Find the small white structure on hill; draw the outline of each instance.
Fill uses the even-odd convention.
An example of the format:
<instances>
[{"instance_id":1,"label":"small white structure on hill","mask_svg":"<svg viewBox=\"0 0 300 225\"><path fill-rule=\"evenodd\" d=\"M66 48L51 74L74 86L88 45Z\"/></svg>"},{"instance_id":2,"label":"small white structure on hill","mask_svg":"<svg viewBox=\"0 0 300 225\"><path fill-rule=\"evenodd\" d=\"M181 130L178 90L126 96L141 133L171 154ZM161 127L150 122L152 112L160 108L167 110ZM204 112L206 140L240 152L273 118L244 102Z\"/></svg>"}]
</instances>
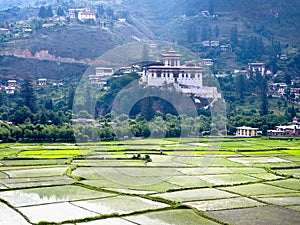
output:
<instances>
[{"instance_id":1,"label":"small white structure on hill","mask_svg":"<svg viewBox=\"0 0 300 225\"><path fill-rule=\"evenodd\" d=\"M248 70L249 74L252 73L256 73L257 71L263 75L265 74L265 63L258 62L254 62L252 63L248 63Z\"/></svg>"},{"instance_id":2,"label":"small white structure on hill","mask_svg":"<svg viewBox=\"0 0 300 225\"><path fill-rule=\"evenodd\" d=\"M15 80L8 80L7 82L7 86L10 87L17 87L17 81Z\"/></svg>"},{"instance_id":3,"label":"small white structure on hill","mask_svg":"<svg viewBox=\"0 0 300 225\"><path fill-rule=\"evenodd\" d=\"M89 8L77 8L73 9L69 9L69 15L70 19L77 19L82 22L89 20L96 20L96 11Z\"/></svg>"},{"instance_id":4,"label":"small white structure on hill","mask_svg":"<svg viewBox=\"0 0 300 225\"><path fill-rule=\"evenodd\" d=\"M94 84L104 85L108 79L109 78L114 74L114 72L113 68L107 67L96 67L95 70L96 70L96 74L94 75L89 75L88 78L91 83Z\"/></svg>"},{"instance_id":5,"label":"small white structure on hill","mask_svg":"<svg viewBox=\"0 0 300 225\"><path fill-rule=\"evenodd\" d=\"M47 79L45 78L39 78L38 81L38 85L41 86L46 86L47 84Z\"/></svg>"},{"instance_id":6,"label":"small white structure on hill","mask_svg":"<svg viewBox=\"0 0 300 225\"><path fill-rule=\"evenodd\" d=\"M162 54L164 58L164 62L163 65L159 64L146 67L143 70L141 82L147 85L152 86L160 87L165 85L172 84L176 91L189 95L193 95L194 97L215 98L219 98L222 96L218 92L216 87L211 87L203 86L203 74L204 68L199 66L193 65L181 65L180 58L182 56L172 49L165 54Z\"/></svg>"}]
</instances>

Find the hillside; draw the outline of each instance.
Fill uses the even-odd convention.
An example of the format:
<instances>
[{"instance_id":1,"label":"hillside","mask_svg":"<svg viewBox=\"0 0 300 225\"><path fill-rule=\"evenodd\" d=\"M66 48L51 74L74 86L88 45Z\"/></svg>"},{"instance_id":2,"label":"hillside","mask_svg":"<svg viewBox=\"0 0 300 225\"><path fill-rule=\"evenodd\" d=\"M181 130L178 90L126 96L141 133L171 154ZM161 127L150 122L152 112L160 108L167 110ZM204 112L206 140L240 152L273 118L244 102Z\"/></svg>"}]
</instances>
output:
<instances>
[{"instance_id":1,"label":"hillside","mask_svg":"<svg viewBox=\"0 0 300 225\"><path fill-rule=\"evenodd\" d=\"M92 58L97 58L107 51L117 46L125 43L134 41L133 36L145 39L147 39L147 37L132 26L126 24L106 30L101 29L99 26L91 26L76 24L60 27L44 28L25 39L15 40L13 45L7 45L5 48L6 51L13 51L13 49L29 49L33 56L37 51L48 50L50 55L57 57L81 59Z\"/></svg>"},{"instance_id":2,"label":"hillside","mask_svg":"<svg viewBox=\"0 0 300 225\"><path fill-rule=\"evenodd\" d=\"M231 25L237 25L242 34L252 34L255 29L259 29L262 34L270 33L277 39L285 43L300 45L300 40L295 34L300 28L300 1L291 1L285 0L281 1L273 0L252 1L244 0L182 0L172 1L168 0L164 1L155 0L150 2L146 0L142 0L137 3L132 0L127 0L128 7L134 12L135 11L140 17L144 18L158 37L170 40L174 40L180 41L179 37L183 39L187 31L187 26L189 23L196 22L201 26L201 24L210 24L219 26L222 34L226 37L229 34ZM212 10L219 17L213 21L199 16L203 10Z\"/></svg>"},{"instance_id":3,"label":"hillside","mask_svg":"<svg viewBox=\"0 0 300 225\"><path fill-rule=\"evenodd\" d=\"M76 81L80 80L82 75L87 69L87 65L76 63L60 63L52 61L32 59L28 59L20 58L9 56L4 56L6 57L0 56L0 76L6 79L32 79L34 80L40 78L46 78L50 80L59 81L65 80L66 81Z\"/></svg>"}]
</instances>

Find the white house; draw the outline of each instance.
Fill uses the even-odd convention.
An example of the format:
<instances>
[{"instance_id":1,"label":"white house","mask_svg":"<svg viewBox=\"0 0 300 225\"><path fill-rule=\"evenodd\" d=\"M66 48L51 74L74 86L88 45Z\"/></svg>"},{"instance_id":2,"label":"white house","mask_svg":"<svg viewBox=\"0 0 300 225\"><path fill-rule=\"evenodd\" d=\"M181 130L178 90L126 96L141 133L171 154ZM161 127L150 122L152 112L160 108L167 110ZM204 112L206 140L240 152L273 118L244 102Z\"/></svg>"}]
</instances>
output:
<instances>
[{"instance_id":1,"label":"white house","mask_svg":"<svg viewBox=\"0 0 300 225\"><path fill-rule=\"evenodd\" d=\"M114 73L114 69L109 67L96 67L95 70L96 70L96 74L94 75L89 75L88 77L89 81L93 84L105 84L108 78L112 76Z\"/></svg>"},{"instance_id":2,"label":"white house","mask_svg":"<svg viewBox=\"0 0 300 225\"><path fill-rule=\"evenodd\" d=\"M6 94L14 94L16 89L14 86L7 86L6 88L5 86L5 90Z\"/></svg>"},{"instance_id":3,"label":"white house","mask_svg":"<svg viewBox=\"0 0 300 225\"><path fill-rule=\"evenodd\" d=\"M261 73L261 75L264 75L265 73L265 63L258 62L254 62L252 63L248 63L248 70L249 74L252 73L256 73L257 71Z\"/></svg>"},{"instance_id":4,"label":"white house","mask_svg":"<svg viewBox=\"0 0 300 225\"><path fill-rule=\"evenodd\" d=\"M125 23L126 22L126 18L118 18L118 22L123 23Z\"/></svg>"},{"instance_id":5,"label":"white house","mask_svg":"<svg viewBox=\"0 0 300 225\"><path fill-rule=\"evenodd\" d=\"M255 128L244 126L240 127L236 127L236 136L247 137L252 137L259 136L260 134L259 129L257 128Z\"/></svg>"},{"instance_id":6,"label":"white house","mask_svg":"<svg viewBox=\"0 0 300 225\"><path fill-rule=\"evenodd\" d=\"M47 79L45 78L39 78L38 81L38 85L41 86L46 86L47 84Z\"/></svg>"},{"instance_id":7,"label":"white house","mask_svg":"<svg viewBox=\"0 0 300 225\"><path fill-rule=\"evenodd\" d=\"M208 66L212 66L214 64L212 60L213 59L208 58L207 59L203 59L203 61L204 65Z\"/></svg>"},{"instance_id":8,"label":"white house","mask_svg":"<svg viewBox=\"0 0 300 225\"><path fill-rule=\"evenodd\" d=\"M17 81L15 80L8 80L7 83L8 87L17 87Z\"/></svg>"},{"instance_id":9,"label":"white house","mask_svg":"<svg viewBox=\"0 0 300 225\"><path fill-rule=\"evenodd\" d=\"M220 42L218 41L202 41L202 46L205 47L218 47L220 44Z\"/></svg>"},{"instance_id":10,"label":"white house","mask_svg":"<svg viewBox=\"0 0 300 225\"><path fill-rule=\"evenodd\" d=\"M78 20L83 22L89 20L94 20L95 22L96 18L96 11L94 10L88 9L90 8L85 8L85 10L78 12Z\"/></svg>"},{"instance_id":11,"label":"white house","mask_svg":"<svg viewBox=\"0 0 300 225\"><path fill-rule=\"evenodd\" d=\"M226 44L224 45L220 45L220 48L221 52L230 52L231 50L231 45L230 44Z\"/></svg>"},{"instance_id":12,"label":"white house","mask_svg":"<svg viewBox=\"0 0 300 225\"><path fill-rule=\"evenodd\" d=\"M96 11L88 8L76 8L74 9L69 9L69 15L70 19L78 19L78 20L83 22L87 20L96 20Z\"/></svg>"}]
</instances>

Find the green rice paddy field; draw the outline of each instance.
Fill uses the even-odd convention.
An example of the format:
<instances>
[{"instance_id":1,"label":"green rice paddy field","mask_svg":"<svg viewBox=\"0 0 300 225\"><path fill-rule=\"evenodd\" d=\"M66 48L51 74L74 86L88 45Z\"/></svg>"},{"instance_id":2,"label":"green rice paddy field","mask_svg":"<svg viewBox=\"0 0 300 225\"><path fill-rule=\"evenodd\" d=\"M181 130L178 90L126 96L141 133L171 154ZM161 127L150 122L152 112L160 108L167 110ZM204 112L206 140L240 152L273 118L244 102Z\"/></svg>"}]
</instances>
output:
<instances>
[{"instance_id":1,"label":"green rice paddy field","mask_svg":"<svg viewBox=\"0 0 300 225\"><path fill-rule=\"evenodd\" d=\"M163 225L242 224L268 224L276 225L293 224L300 224L300 139L292 138L279 139L253 138L209 138L187 139L140 139L124 141L89 143L0 143L0 225L56 224L101 225ZM150 156L151 162L144 161L146 155Z\"/></svg>"}]
</instances>

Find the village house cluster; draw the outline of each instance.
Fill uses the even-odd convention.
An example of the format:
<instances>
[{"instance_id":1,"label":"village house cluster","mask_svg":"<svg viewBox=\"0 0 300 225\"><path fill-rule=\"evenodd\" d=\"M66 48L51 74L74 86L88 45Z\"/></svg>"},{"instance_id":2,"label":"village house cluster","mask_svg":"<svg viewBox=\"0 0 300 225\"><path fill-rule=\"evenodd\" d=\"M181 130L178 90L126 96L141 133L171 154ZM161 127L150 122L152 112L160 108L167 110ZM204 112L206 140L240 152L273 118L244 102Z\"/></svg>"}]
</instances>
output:
<instances>
[{"instance_id":1,"label":"village house cluster","mask_svg":"<svg viewBox=\"0 0 300 225\"><path fill-rule=\"evenodd\" d=\"M211 47L214 48L218 48L223 53L227 53L232 51L231 45L229 44L221 44L220 41L216 40L206 40L201 42L202 47L207 48ZM209 58L204 58L203 61L204 65L209 66L213 66L214 64L213 59Z\"/></svg>"},{"instance_id":2,"label":"village house cluster","mask_svg":"<svg viewBox=\"0 0 300 225\"><path fill-rule=\"evenodd\" d=\"M73 20L74 20L78 19L79 21L84 22L90 20L96 21L96 10L93 10L87 7L85 8L80 8L70 9L68 10L70 19Z\"/></svg>"},{"instance_id":3,"label":"village house cluster","mask_svg":"<svg viewBox=\"0 0 300 225\"><path fill-rule=\"evenodd\" d=\"M18 81L14 79L11 79L1 84L0 89L1 90L5 91L6 94L11 95L15 94L15 93L20 87L20 85ZM35 85L39 87L46 86L50 83L49 82L46 78L40 78L35 81ZM51 82L51 85L54 86L61 86L64 84L61 82Z\"/></svg>"},{"instance_id":4,"label":"village house cluster","mask_svg":"<svg viewBox=\"0 0 300 225\"><path fill-rule=\"evenodd\" d=\"M276 125L274 128L274 129L267 130L267 135L270 136L300 136L300 123L296 117L294 117L291 123L287 125ZM261 136L262 134L262 132L258 129L260 128L254 128L246 126L242 126L240 127L236 127L236 136L241 137L254 137Z\"/></svg>"},{"instance_id":5,"label":"village house cluster","mask_svg":"<svg viewBox=\"0 0 300 225\"><path fill-rule=\"evenodd\" d=\"M278 125L274 127L276 128L272 130L268 130L268 135L273 136L299 136L300 134L300 123L296 117L294 117L292 123L289 125Z\"/></svg>"},{"instance_id":6,"label":"village house cluster","mask_svg":"<svg viewBox=\"0 0 300 225\"><path fill-rule=\"evenodd\" d=\"M18 89L18 85L16 80L8 80L6 83L1 85L0 89L5 91L7 95L8 94L14 94L16 89L17 87Z\"/></svg>"}]
</instances>

